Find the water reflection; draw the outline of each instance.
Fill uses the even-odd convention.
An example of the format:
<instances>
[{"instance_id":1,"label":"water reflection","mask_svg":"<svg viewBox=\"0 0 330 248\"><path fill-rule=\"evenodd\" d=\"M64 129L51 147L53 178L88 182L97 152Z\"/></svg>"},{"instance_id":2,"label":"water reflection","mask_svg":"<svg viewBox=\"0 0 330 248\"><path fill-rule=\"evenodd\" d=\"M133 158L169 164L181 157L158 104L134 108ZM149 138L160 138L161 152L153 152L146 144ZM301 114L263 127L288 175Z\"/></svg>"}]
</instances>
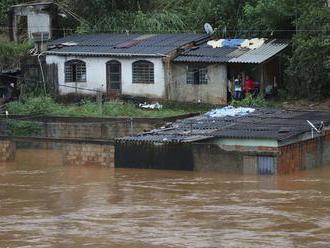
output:
<instances>
[{"instance_id":1,"label":"water reflection","mask_svg":"<svg viewBox=\"0 0 330 248\"><path fill-rule=\"evenodd\" d=\"M307 171L288 176L274 177L241 176L237 175L172 171L140 170L117 170L99 167L63 167L60 153L56 151L38 150L18 150L16 163L0 164L0 247L141 247L145 248L162 247L327 247L330 240L330 167Z\"/></svg>"}]
</instances>

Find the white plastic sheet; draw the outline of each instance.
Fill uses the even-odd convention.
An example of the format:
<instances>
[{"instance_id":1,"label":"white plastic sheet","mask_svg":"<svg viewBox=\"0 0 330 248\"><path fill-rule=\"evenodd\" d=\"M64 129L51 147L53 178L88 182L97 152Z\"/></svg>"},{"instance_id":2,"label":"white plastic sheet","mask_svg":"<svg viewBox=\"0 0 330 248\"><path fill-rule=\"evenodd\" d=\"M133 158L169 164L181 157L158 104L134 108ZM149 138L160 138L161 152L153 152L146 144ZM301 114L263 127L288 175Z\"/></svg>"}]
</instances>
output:
<instances>
[{"instance_id":1,"label":"white plastic sheet","mask_svg":"<svg viewBox=\"0 0 330 248\"><path fill-rule=\"evenodd\" d=\"M253 113L255 110L254 108L240 107L236 108L232 106L228 106L222 108L214 109L206 113L207 116L217 118L229 116L236 117L248 115L249 113Z\"/></svg>"}]
</instances>

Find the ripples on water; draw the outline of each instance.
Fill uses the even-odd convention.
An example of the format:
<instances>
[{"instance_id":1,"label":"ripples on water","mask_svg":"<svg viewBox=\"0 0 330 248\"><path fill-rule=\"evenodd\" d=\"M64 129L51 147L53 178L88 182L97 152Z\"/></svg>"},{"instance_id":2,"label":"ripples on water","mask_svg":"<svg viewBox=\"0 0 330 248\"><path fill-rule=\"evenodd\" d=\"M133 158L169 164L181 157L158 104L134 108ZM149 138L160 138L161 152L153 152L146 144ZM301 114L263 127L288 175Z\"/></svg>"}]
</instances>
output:
<instances>
[{"instance_id":1,"label":"ripples on water","mask_svg":"<svg viewBox=\"0 0 330 248\"><path fill-rule=\"evenodd\" d=\"M121 170L97 167L66 167L61 164L60 156L54 151L28 150L19 150L16 163L0 164L0 247L130 247L134 248L175 247L330 247L330 167L298 173L290 176L272 177L261 177L170 171L142 170Z\"/></svg>"}]
</instances>

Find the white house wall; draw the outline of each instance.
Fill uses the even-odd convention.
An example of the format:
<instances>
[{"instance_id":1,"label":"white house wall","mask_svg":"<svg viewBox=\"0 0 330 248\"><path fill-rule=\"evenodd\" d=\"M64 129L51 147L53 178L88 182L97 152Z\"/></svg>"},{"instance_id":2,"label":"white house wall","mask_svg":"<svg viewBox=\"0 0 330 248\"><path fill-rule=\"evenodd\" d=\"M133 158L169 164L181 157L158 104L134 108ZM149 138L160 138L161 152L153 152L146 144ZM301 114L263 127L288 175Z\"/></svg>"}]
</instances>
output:
<instances>
[{"instance_id":1,"label":"white house wall","mask_svg":"<svg viewBox=\"0 0 330 248\"><path fill-rule=\"evenodd\" d=\"M172 81L169 85L169 89L168 90L170 99L175 101L190 102L198 102L216 104L227 104L227 68L226 64L210 64L207 66L208 72L207 74L208 78L208 83L199 85L187 84L187 76L188 64L180 63L172 64Z\"/></svg>"},{"instance_id":2,"label":"white house wall","mask_svg":"<svg viewBox=\"0 0 330 248\"><path fill-rule=\"evenodd\" d=\"M161 58L134 58L136 59L128 58L93 57L58 56L52 55L48 55L46 58L46 64L57 64L58 68L58 79L60 95L76 92L75 86L84 89L98 90L102 89L106 93L106 63L111 60L116 60L121 63L122 75L122 95L139 96L157 98L162 98L166 97L165 90L165 77L164 66ZM154 84L132 84L132 64L136 61L141 60L141 59L149 61L154 64ZM86 82L72 83L65 82L65 71L64 66L65 62L74 59L78 59L84 61L86 64ZM94 92L79 89L76 91L83 94L90 94Z\"/></svg>"}]
</instances>

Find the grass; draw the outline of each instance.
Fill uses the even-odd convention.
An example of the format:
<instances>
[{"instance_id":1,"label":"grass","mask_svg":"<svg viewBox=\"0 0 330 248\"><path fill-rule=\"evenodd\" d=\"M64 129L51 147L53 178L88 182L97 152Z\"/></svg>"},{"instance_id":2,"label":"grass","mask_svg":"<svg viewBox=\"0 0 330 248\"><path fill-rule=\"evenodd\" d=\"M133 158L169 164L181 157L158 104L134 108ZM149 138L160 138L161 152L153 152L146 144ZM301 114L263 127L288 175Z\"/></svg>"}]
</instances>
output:
<instances>
[{"instance_id":1,"label":"grass","mask_svg":"<svg viewBox=\"0 0 330 248\"><path fill-rule=\"evenodd\" d=\"M144 110L131 103L116 101L105 102L101 105L95 102L89 101L84 101L78 104L70 104L66 105L57 103L50 97L30 97L21 102L12 102L7 104L7 109L9 114L24 115L35 115L58 116L81 117L140 117L159 118L168 117L186 114L193 112L197 112L202 111L204 107L196 107L192 106L188 107L185 105L181 106L178 104L165 104L163 108L159 110Z\"/></svg>"}]
</instances>

